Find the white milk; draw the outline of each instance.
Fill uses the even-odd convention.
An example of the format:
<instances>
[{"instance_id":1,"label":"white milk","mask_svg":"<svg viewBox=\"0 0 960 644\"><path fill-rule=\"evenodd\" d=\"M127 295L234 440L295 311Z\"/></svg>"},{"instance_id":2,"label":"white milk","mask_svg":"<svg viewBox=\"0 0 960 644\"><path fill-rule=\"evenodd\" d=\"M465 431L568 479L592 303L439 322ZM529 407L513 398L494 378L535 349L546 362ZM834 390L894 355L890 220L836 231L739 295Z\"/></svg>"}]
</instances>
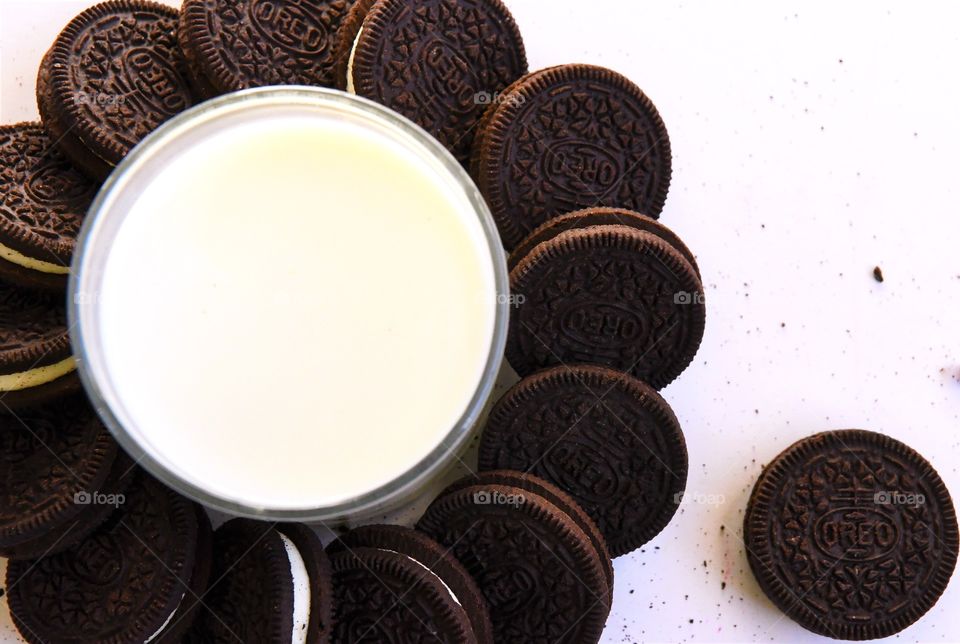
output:
<instances>
[{"instance_id":1,"label":"white milk","mask_svg":"<svg viewBox=\"0 0 960 644\"><path fill-rule=\"evenodd\" d=\"M479 220L452 175L382 133L331 117L295 111L232 123L175 155L141 193L122 224L106 261L98 304L104 365L132 432L154 458L186 480L223 498L258 507L285 509L323 507L372 490L400 476L432 451L459 420L480 382L492 342L496 304L494 264Z\"/></svg>"}]
</instances>

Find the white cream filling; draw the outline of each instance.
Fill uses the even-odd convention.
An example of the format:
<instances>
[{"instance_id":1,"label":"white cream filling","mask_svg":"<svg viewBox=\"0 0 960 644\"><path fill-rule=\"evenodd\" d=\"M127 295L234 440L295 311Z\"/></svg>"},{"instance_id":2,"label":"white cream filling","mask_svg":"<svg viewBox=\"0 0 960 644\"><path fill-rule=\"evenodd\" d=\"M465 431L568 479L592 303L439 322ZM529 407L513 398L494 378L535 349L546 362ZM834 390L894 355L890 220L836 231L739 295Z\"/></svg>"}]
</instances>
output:
<instances>
[{"instance_id":1,"label":"white cream filling","mask_svg":"<svg viewBox=\"0 0 960 644\"><path fill-rule=\"evenodd\" d=\"M406 554L387 549L382 549L382 550L403 556L425 570L441 584L458 606L462 606L457 596L447 584L443 580L443 579L427 566Z\"/></svg>"},{"instance_id":2,"label":"white cream filling","mask_svg":"<svg viewBox=\"0 0 960 644\"><path fill-rule=\"evenodd\" d=\"M157 638L170 623L182 604L185 593L181 595L181 596L175 608L156 632L153 633L149 638L144 641L144 644L147 644Z\"/></svg>"},{"instance_id":3,"label":"white cream filling","mask_svg":"<svg viewBox=\"0 0 960 644\"><path fill-rule=\"evenodd\" d=\"M59 264L32 258L2 244L0 244L0 258L23 267L45 273L54 274L69 274L70 267Z\"/></svg>"},{"instance_id":4,"label":"white cream filling","mask_svg":"<svg viewBox=\"0 0 960 644\"><path fill-rule=\"evenodd\" d=\"M50 365L38 367L22 372L4 375L0 375L0 392L15 391L37 386L50 382L73 371L76 367L75 357L71 356L61 361Z\"/></svg>"},{"instance_id":5,"label":"white cream filling","mask_svg":"<svg viewBox=\"0 0 960 644\"><path fill-rule=\"evenodd\" d=\"M356 94L354 79L354 72L353 74L355 57L361 35L364 31L362 25L354 41L348 61L348 64L346 76L347 92L351 94Z\"/></svg>"},{"instance_id":6,"label":"white cream filling","mask_svg":"<svg viewBox=\"0 0 960 644\"><path fill-rule=\"evenodd\" d=\"M290 539L281 533L280 535L285 547L290 564L294 588L292 644L307 644L307 632L311 606L310 580L306 565L298 549Z\"/></svg>"}]
</instances>

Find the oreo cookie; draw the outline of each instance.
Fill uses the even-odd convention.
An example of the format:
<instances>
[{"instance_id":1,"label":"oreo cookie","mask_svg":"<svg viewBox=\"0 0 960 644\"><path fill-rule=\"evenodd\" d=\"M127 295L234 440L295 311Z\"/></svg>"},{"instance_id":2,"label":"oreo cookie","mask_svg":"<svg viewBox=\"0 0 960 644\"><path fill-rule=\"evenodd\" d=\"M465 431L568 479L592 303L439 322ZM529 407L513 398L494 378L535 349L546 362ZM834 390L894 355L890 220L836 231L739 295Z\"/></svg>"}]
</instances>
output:
<instances>
[{"instance_id":1,"label":"oreo cookie","mask_svg":"<svg viewBox=\"0 0 960 644\"><path fill-rule=\"evenodd\" d=\"M356 16L341 33L340 52L349 52L340 87L389 107L417 123L440 141L464 164L468 162L476 127L487 107L499 99L501 91L527 72L527 60L521 35L509 11L500 0L423 0L413 3L402 0L380 0L370 6L360 28L356 27Z\"/></svg>"},{"instance_id":2,"label":"oreo cookie","mask_svg":"<svg viewBox=\"0 0 960 644\"><path fill-rule=\"evenodd\" d=\"M66 309L63 297L24 289L0 283L0 413L45 402L80 390L80 385L68 335Z\"/></svg>"},{"instance_id":3,"label":"oreo cookie","mask_svg":"<svg viewBox=\"0 0 960 644\"><path fill-rule=\"evenodd\" d=\"M536 245L510 272L511 291L517 303L511 316L506 355L509 362L522 377L545 367L561 364L591 363L627 372L659 389L670 383L692 362L702 339L705 323L705 309L702 284L696 270L686 257L662 235L621 224L595 226L564 231Z\"/></svg>"},{"instance_id":4,"label":"oreo cookie","mask_svg":"<svg viewBox=\"0 0 960 644\"><path fill-rule=\"evenodd\" d=\"M205 98L249 88L276 85L307 85L334 86L337 38L341 22L353 4L353 0L186 0L182 7L178 34L181 47L187 59L190 76L197 93Z\"/></svg>"},{"instance_id":5,"label":"oreo cookie","mask_svg":"<svg viewBox=\"0 0 960 644\"><path fill-rule=\"evenodd\" d=\"M74 18L57 38L41 63L37 86L37 100L43 124L66 157L90 176L99 179L105 178L136 144L171 117L190 107L195 102L187 80L186 62L177 43L176 31L179 13L173 8L145 0L109 0L88 9Z\"/></svg>"},{"instance_id":6,"label":"oreo cookie","mask_svg":"<svg viewBox=\"0 0 960 644\"><path fill-rule=\"evenodd\" d=\"M681 239L670 229L651 217L630 210L619 208L595 207L569 213L549 220L537 228L515 247L508 258L508 268L511 270L538 245L568 230L575 230L606 225L622 225L655 235L680 252L699 276L700 272L694 255Z\"/></svg>"},{"instance_id":7,"label":"oreo cookie","mask_svg":"<svg viewBox=\"0 0 960 644\"><path fill-rule=\"evenodd\" d=\"M337 35L334 59L334 81L337 88L344 91L348 89L347 75L352 73L352 54L354 45L362 27L365 19L373 6L379 0L355 0L343 19Z\"/></svg>"},{"instance_id":8,"label":"oreo cookie","mask_svg":"<svg viewBox=\"0 0 960 644\"><path fill-rule=\"evenodd\" d=\"M450 485L445 491L450 492L472 486L493 485L501 485L510 486L538 494L565 512L589 538L600 557L610 594L609 599L611 606L613 600L614 568L605 539L596 524L576 501L568 494L556 486L535 475L515 470L489 470L464 477Z\"/></svg>"},{"instance_id":9,"label":"oreo cookie","mask_svg":"<svg viewBox=\"0 0 960 644\"><path fill-rule=\"evenodd\" d=\"M437 641L446 643L473 642L472 627L466 612L440 578L431 574L419 563L405 554L377 548L357 547L336 552L331 558L336 591L336 620L334 641L343 644L366 642L416 642Z\"/></svg>"},{"instance_id":10,"label":"oreo cookie","mask_svg":"<svg viewBox=\"0 0 960 644\"><path fill-rule=\"evenodd\" d=\"M595 366L558 366L529 376L509 390L493 407L482 435L479 451L480 470L508 469L532 472L568 493L598 525L613 556L620 556L637 549L658 534L675 514L687 482L688 460L683 432L670 406L654 389L630 375Z\"/></svg>"},{"instance_id":11,"label":"oreo cookie","mask_svg":"<svg viewBox=\"0 0 960 644\"><path fill-rule=\"evenodd\" d=\"M39 123L22 123L11 126L0 126L0 279L19 286L64 291L79 228L97 189L97 184L75 169L62 155Z\"/></svg>"},{"instance_id":12,"label":"oreo cookie","mask_svg":"<svg viewBox=\"0 0 960 644\"><path fill-rule=\"evenodd\" d=\"M819 433L794 443L764 468L750 498L744 521L744 538L749 564L760 586L775 605L802 626L818 634L839 639L860 640L887 637L903 630L919 619L939 600L954 570L958 554L958 528L955 510L945 485L930 463L907 445L884 435L860 429Z\"/></svg>"},{"instance_id":13,"label":"oreo cookie","mask_svg":"<svg viewBox=\"0 0 960 644\"><path fill-rule=\"evenodd\" d=\"M495 641L512 642L546 641L582 644L599 641L610 607L610 591L602 557L590 537L569 514L545 497L522 487L482 483L477 485L454 484L430 505L416 526L450 549L474 578L490 605Z\"/></svg>"},{"instance_id":14,"label":"oreo cookie","mask_svg":"<svg viewBox=\"0 0 960 644\"><path fill-rule=\"evenodd\" d=\"M563 65L532 73L505 92L485 116L474 143L472 169L475 178L492 211L505 246L510 250L534 229L551 218L583 208L601 206L624 207L657 218L664 206L673 170L668 132L654 104L632 81L608 69L587 65Z\"/></svg>"},{"instance_id":15,"label":"oreo cookie","mask_svg":"<svg viewBox=\"0 0 960 644\"><path fill-rule=\"evenodd\" d=\"M84 397L77 395L22 413L17 416L0 415L0 459L4 464L0 487L0 557L30 558L53 554L68 548L83 538L105 519L110 506L91 503L93 495L104 496L120 493L131 465Z\"/></svg>"},{"instance_id":16,"label":"oreo cookie","mask_svg":"<svg viewBox=\"0 0 960 644\"><path fill-rule=\"evenodd\" d=\"M242 642L319 644L329 642L332 630L333 595L330 563L316 535L308 527L298 524L276 524L243 519L234 519L222 525L214 534L213 581L203 600L204 605L185 642Z\"/></svg>"},{"instance_id":17,"label":"oreo cookie","mask_svg":"<svg viewBox=\"0 0 960 644\"><path fill-rule=\"evenodd\" d=\"M350 552L359 548L370 548L402 555L415 562L421 568L412 570L422 577L429 576L439 579L457 604L463 609L469 621L470 631L464 641L475 642L479 644L493 644L493 634L489 611L485 598L474 580L458 561L442 546L421 532L396 525L369 525L354 529L338 538L326 548L332 557L339 553ZM338 623L342 633L356 633L368 623L369 612L365 611L358 605L352 605L347 601L341 601ZM340 593L352 596L356 589L341 586Z\"/></svg>"},{"instance_id":18,"label":"oreo cookie","mask_svg":"<svg viewBox=\"0 0 960 644\"><path fill-rule=\"evenodd\" d=\"M209 579L210 539L207 517L200 507L171 491L138 469L124 496L104 500L117 506L105 523L92 534L65 552L35 560L11 560L8 565L6 582L12 619L22 635L30 643L58 641L161 642L178 642L194 617L197 603Z\"/></svg>"}]
</instances>

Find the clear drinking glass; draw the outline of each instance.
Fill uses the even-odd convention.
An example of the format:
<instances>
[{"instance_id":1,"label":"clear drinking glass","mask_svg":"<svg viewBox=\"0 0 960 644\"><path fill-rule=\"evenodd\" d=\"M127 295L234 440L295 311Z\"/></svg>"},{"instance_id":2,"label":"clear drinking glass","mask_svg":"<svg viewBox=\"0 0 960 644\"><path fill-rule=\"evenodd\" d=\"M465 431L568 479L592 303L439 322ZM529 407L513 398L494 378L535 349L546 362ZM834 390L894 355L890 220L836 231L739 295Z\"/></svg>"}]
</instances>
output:
<instances>
[{"instance_id":1,"label":"clear drinking glass","mask_svg":"<svg viewBox=\"0 0 960 644\"><path fill-rule=\"evenodd\" d=\"M328 521L355 519L396 508L413 497L427 484L453 463L473 432L489 398L502 363L509 313L509 287L505 256L493 219L481 194L458 162L431 135L400 115L371 101L337 91L306 87L272 87L237 92L204 103L168 121L133 150L108 179L91 208L80 233L69 284L68 307L71 336L82 383L102 419L123 448L150 473L175 490L210 507L233 514L271 520ZM496 304L494 330L482 378L465 412L436 448L396 479L370 492L331 506L288 509L258 507L216 495L177 475L150 452L114 388L104 361L98 303L106 260L113 242L139 190L175 151L203 138L204 132L214 132L218 121L242 113L252 114L259 110L265 115L289 107L314 109L385 133L411 151L443 168L463 191L482 227L495 273Z\"/></svg>"}]
</instances>

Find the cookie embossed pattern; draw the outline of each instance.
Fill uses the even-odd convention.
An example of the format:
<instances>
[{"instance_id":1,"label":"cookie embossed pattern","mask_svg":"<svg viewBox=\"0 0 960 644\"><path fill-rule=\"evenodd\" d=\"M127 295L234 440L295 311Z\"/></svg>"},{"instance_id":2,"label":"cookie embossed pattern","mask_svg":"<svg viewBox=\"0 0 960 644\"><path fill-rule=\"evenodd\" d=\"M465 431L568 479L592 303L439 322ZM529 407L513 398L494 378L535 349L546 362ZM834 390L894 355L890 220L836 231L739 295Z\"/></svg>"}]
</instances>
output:
<instances>
[{"instance_id":1,"label":"cookie embossed pattern","mask_svg":"<svg viewBox=\"0 0 960 644\"><path fill-rule=\"evenodd\" d=\"M220 94L243 89L273 85L312 85L331 86L334 81L336 35L343 19L352 4L351 0L298 0L293 2L272 0L244 0L236 2L222 2L215 0L186 0L181 11L178 32L179 41L187 59L191 82L200 95L209 98Z\"/></svg>"}]
</instances>

